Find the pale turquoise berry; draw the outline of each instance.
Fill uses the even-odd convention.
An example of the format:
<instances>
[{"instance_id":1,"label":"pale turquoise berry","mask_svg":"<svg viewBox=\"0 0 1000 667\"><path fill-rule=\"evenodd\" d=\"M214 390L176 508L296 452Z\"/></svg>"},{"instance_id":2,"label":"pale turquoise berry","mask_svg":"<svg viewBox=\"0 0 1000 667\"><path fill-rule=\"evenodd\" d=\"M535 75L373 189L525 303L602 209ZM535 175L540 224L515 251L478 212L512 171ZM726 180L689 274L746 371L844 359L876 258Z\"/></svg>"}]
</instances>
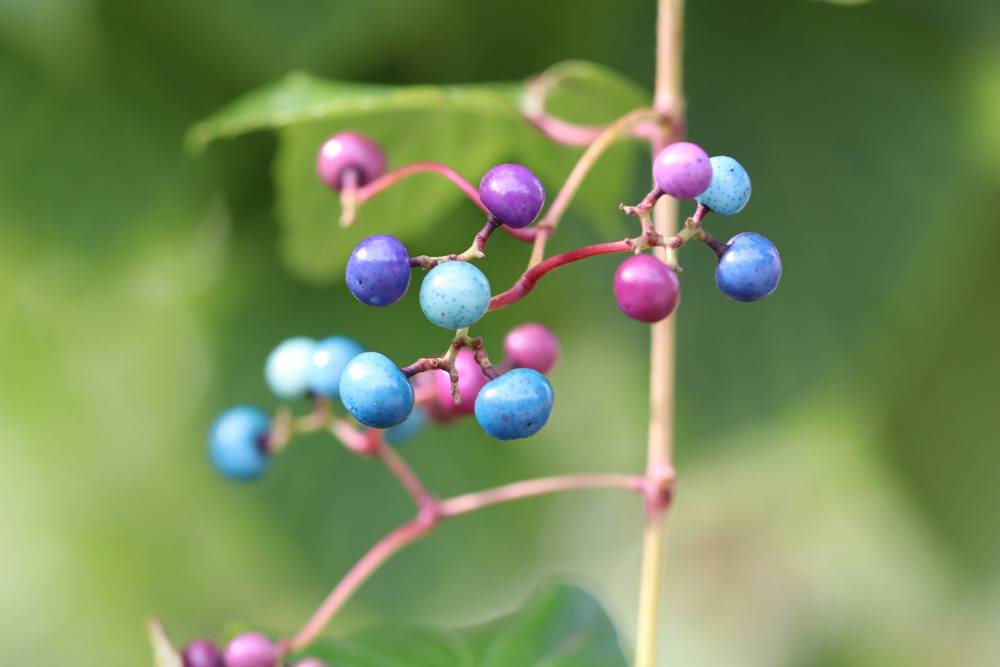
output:
<instances>
[{"instance_id":1,"label":"pale turquoise berry","mask_svg":"<svg viewBox=\"0 0 1000 667\"><path fill-rule=\"evenodd\" d=\"M268 386L275 395L284 399L294 399L305 395L308 389L309 375L316 343L313 339L305 337L294 337L284 341L273 350L268 357L265 369L265 378Z\"/></svg>"},{"instance_id":2,"label":"pale turquoise berry","mask_svg":"<svg viewBox=\"0 0 1000 667\"><path fill-rule=\"evenodd\" d=\"M751 194L751 182L748 174L742 165L733 158L726 156L715 156L710 159L713 175L710 185L696 200L708 208L714 213L725 216L729 216L738 213L746 206Z\"/></svg>"},{"instance_id":3,"label":"pale turquoise berry","mask_svg":"<svg viewBox=\"0 0 1000 667\"><path fill-rule=\"evenodd\" d=\"M308 380L309 390L317 395L332 398L338 398L340 378L345 367L352 359L364 351L360 344L352 339L341 336L332 336L318 342L315 347L311 362Z\"/></svg>"},{"instance_id":4,"label":"pale turquoise berry","mask_svg":"<svg viewBox=\"0 0 1000 667\"><path fill-rule=\"evenodd\" d=\"M420 293L420 305L426 317L433 323L444 328L453 330L468 327L478 321L486 313L491 295L491 290L488 278L478 268L466 262L458 261L450 261L438 265L429 272L422 282Z\"/></svg>"}]
</instances>

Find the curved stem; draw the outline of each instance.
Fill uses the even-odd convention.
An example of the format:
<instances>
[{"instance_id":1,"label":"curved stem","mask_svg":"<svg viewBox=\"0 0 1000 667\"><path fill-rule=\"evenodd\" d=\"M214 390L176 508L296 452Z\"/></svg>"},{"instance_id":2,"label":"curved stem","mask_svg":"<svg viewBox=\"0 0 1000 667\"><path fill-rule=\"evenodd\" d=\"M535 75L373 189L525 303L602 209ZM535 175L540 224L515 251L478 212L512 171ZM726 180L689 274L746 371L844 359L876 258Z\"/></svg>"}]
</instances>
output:
<instances>
[{"instance_id":1,"label":"curved stem","mask_svg":"<svg viewBox=\"0 0 1000 667\"><path fill-rule=\"evenodd\" d=\"M525 480L489 489L453 497L439 502L438 507L442 517L453 517L473 512L491 506L521 499L564 491L592 488L618 488L631 491L640 492L644 489L643 478L635 475L613 474L578 474Z\"/></svg>"},{"instance_id":2,"label":"curved stem","mask_svg":"<svg viewBox=\"0 0 1000 667\"><path fill-rule=\"evenodd\" d=\"M381 431L377 431L378 437L375 456L381 459L387 468L400 483L409 494L419 509L433 504L434 498L421 481L419 477L400 455L389 445L385 441Z\"/></svg>"},{"instance_id":3,"label":"curved stem","mask_svg":"<svg viewBox=\"0 0 1000 667\"><path fill-rule=\"evenodd\" d=\"M553 256L530 268L522 275L510 289L493 297L490 302L488 311L493 311L510 305L520 300L532 290L539 279L553 270L561 266L597 255L632 251L635 247L632 239L623 241L594 244Z\"/></svg>"}]
</instances>

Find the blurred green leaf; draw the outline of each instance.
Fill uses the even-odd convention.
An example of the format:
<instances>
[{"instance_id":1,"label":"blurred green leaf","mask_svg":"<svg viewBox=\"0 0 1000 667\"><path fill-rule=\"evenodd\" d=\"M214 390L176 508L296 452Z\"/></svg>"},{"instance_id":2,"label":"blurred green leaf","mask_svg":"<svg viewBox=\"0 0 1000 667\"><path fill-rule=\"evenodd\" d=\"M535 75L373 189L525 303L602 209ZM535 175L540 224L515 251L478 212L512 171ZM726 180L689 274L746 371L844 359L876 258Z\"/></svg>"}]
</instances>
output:
<instances>
[{"instance_id":1,"label":"blurred green leaf","mask_svg":"<svg viewBox=\"0 0 1000 667\"><path fill-rule=\"evenodd\" d=\"M348 639L315 643L307 653L342 667L523 667L527 665L544 665L548 667L623 667L626 663L613 625L597 601L581 589L563 584L552 584L538 591L515 613L487 624L460 631L437 630L391 627L370 629Z\"/></svg>"}]
</instances>

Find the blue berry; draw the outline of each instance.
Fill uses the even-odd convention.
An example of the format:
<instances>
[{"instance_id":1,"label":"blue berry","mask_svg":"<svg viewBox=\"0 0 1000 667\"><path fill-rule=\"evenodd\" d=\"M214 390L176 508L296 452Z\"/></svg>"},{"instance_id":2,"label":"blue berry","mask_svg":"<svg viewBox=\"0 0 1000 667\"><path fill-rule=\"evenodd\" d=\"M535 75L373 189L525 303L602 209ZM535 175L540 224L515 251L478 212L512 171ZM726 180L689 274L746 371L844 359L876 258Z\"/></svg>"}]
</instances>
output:
<instances>
[{"instance_id":1,"label":"blue berry","mask_svg":"<svg viewBox=\"0 0 1000 667\"><path fill-rule=\"evenodd\" d=\"M716 269L716 282L721 291L727 296L733 299L746 302L759 300L773 292L778 284L782 270L780 255L771 241L759 234L751 232L744 232L733 237L727 244Z\"/></svg>"},{"instance_id":2,"label":"blue berry","mask_svg":"<svg viewBox=\"0 0 1000 667\"><path fill-rule=\"evenodd\" d=\"M532 171L523 165L511 163L495 165L482 177L479 189L480 199L489 211L502 223L512 228L524 228L534 221L544 204L545 194L542 184Z\"/></svg>"},{"instance_id":3,"label":"blue berry","mask_svg":"<svg viewBox=\"0 0 1000 667\"><path fill-rule=\"evenodd\" d=\"M247 481L257 478L265 471L268 465L268 458L265 445L271 426L270 416L256 407L242 405L230 408L221 414L212 425L209 435L209 448L212 462L219 473L234 480Z\"/></svg>"},{"instance_id":4,"label":"blue berry","mask_svg":"<svg viewBox=\"0 0 1000 667\"><path fill-rule=\"evenodd\" d=\"M733 158L725 156L715 156L710 159L713 174L711 183L705 191L694 199L718 215L728 216L738 213L746 206L751 194L751 182L748 174L742 165Z\"/></svg>"},{"instance_id":5,"label":"blue berry","mask_svg":"<svg viewBox=\"0 0 1000 667\"><path fill-rule=\"evenodd\" d=\"M509 440L529 437L541 429L548 420L553 404L553 394L551 386L545 376L533 369L516 367L486 384L479 393L475 405L476 418L482 428L490 435L501 440Z\"/></svg>"},{"instance_id":6,"label":"blue berry","mask_svg":"<svg viewBox=\"0 0 1000 667\"><path fill-rule=\"evenodd\" d=\"M308 387L310 391L318 395L336 399L339 394L339 384L343 370L352 359L365 351L360 344L352 339L341 336L333 336L320 341L316 344L309 369L308 378Z\"/></svg>"},{"instance_id":7,"label":"blue berry","mask_svg":"<svg viewBox=\"0 0 1000 667\"><path fill-rule=\"evenodd\" d=\"M411 278L411 270L408 252L405 246L398 238L388 235L374 235L362 240L354 249L348 261L346 269L346 282L351 293L361 302L371 306L387 306L397 302L405 295Z\"/></svg>"},{"instance_id":8,"label":"blue berry","mask_svg":"<svg viewBox=\"0 0 1000 667\"><path fill-rule=\"evenodd\" d=\"M384 435L386 442L392 445L400 445L411 439L420 433L427 423L427 416L425 411L417 406L403 422L385 431Z\"/></svg>"},{"instance_id":9,"label":"blue berry","mask_svg":"<svg viewBox=\"0 0 1000 667\"><path fill-rule=\"evenodd\" d=\"M476 322L486 313L491 295L491 290L488 278L478 268L466 262L450 261L438 265L429 272L422 282L420 293L420 305L426 317L434 324L449 329L458 329L468 327Z\"/></svg>"},{"instance_id":10,"label":"blue berry","mask_svg":"<svg viewBox=\"0 0 1000 667\"><path fill-rule=\"evenodd\" d=\"M413 410L414 394L412 386L407 378L389 358L377 352L364 352L350 361L342 373L339 389L340 398L345 408L361 423L372 428L388 428L402 423Z\"/></svg>"},{"instance_id":11,"label":"blue berry","mask_svg":"<svg viewBox=\"0 0 1000 667\"><path fill-rule=\"evenodd\" d=\"M291 399L301 397L307 392L309 374L316 343L313 339L305 337L294 337L281 342L269 355L265 367L265 377L267 384L273 393L280 398Z\"/></svg>"}]
</instances>

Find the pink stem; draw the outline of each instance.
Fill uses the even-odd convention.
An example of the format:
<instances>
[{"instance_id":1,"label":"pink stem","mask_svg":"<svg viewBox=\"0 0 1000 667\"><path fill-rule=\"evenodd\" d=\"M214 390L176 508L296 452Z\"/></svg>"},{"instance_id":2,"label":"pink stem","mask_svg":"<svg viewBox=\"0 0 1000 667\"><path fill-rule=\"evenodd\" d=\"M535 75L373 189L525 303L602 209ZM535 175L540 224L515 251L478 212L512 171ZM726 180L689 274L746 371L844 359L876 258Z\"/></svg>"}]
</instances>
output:
<instances>
[{"instance_id":1,"label":"pink stem","mask_svg":"<svg viewBox=\"0 0 1000 667\"><path fill-rule=\"evenodd\" d=\"M454 497L438 502L438 509L442 517L448 518L476 511L494 505L521 499L564 491L591 488L618 488L638 492L644 490L644 478L640 476L617 474L579 474L524 480L493 488Z\"/></svg>"},{"instance_id":2,"label":"pink stem","mask_svg":"<svg viewBox=\"0 0 1000 667\"><path fill-rule=\"evenodd\" d=\"M530 292L541 277L561 266L597 255L632 251L634 247L628 239L623 241L603 243L587 246L550 257L532 267L524 273L510 289L493 297L489 305L489 311L493 311L516 303Z\"/></svg>"},{"instance_id":3,"label":"pink stem","mask_svg":"<svg viewBox=\"0 0 1000 667\"><path fill-rule=\"evenodd\" d=\"M435 501L434 497L426 488L413 470L400 455L395 452L385 441L381 431L372 431L373 434L377 434L377 442L375 454L384 463L387 468L406 490L414 501L419 510L433 505Z\"/></svg>"}]
</instances>

